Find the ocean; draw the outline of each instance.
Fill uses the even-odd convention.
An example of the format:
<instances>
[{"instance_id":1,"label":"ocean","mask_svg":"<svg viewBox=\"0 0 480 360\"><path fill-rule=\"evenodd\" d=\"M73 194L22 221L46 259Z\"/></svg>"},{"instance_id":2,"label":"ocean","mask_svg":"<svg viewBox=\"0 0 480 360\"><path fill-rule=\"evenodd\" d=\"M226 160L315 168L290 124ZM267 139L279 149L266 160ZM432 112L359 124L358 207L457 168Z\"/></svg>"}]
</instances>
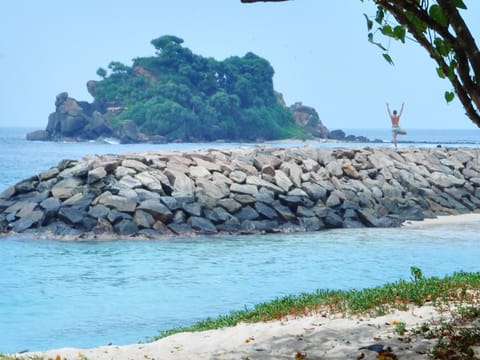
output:
<instances>
[{"instance_id":1,"label":"ocean","mask_svg":"<svg viewBox=\"0 0 480 360\"><path fill-rule=\"evenodd\" d=\"M326 289L346 289L370 287L410 277L410 266L419 266L426 276L442 276L457 271L480 271L480 223L419 228L381 229L339 229L308 233L237 236L200 236L192 239L180 238L158 241L135 241L118 239L110 242L65 242L24 237L0 237L0 353L75 346L82 348L110 344L122 344L142 342L164 330L174 327L190 325L196 321L237 310L284 295ZM19 181L45 170L64 158L77 159L89 154L116 153L163 149L188 150L209 147L258 146L258 144L147 144L125 145L92 142L72 143L27 142L24 135L32 129L0 128L0 192ZM460 146L477 147L480 143L480 130L419 130L411 132L399 146ZM305 142L312 146L389 146L389 130L352 130L345 133L381 139L386 143L361 144ZM264 143L259 146L298 146L304 144L295 142Z\"/></svg>"}]
</instances>

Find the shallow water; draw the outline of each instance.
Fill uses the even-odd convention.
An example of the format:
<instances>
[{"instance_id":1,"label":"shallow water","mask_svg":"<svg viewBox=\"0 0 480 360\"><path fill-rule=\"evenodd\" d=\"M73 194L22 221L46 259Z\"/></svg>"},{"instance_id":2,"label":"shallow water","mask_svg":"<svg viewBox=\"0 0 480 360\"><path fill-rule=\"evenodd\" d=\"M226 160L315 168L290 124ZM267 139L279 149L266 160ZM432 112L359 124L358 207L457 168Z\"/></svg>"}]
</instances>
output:
<instances>
[{"instance_id":1,"label":"shallow water","mask_svg":"<svg viewBox=\"0 0 480 360\"><path fill-rule=\"evenodd\" d=\"M280 234L264 236L225 236L157 241L69 242L21 238L0 238L0 352L13 352L25 349L36 350L69 346L90 347L111 343L122 344L144 341L162 330L191 324L208 316L217 316L280 296L323 288L336 289L362 288L408 278L411 265L420 266L427 276L442 276L458 270L480 271L480 224L434 226L424 229L405 228L397 229L347 229L295 234ZM0 128L0 192L17 182L49 168L65 158L77 159L87 154L156 150L189 150L207 147L255 146L253 144L164 144L113 145L101 143L54 143L25 141L25 133L33 129ZM442 134L461 141L471 135L475 137L468 146L477 146L480 140L479 132L446 132ZM330 144L308 143L313 146L361 146L361 144ZM374 138L374 134L353 133ZM293 146L298 144L281 143L280 146ZM420 139L426 135L418 133Z\"/></svg>"},{"instance_id":2,"label":"shallow water","mask_svg":"<svg viewBox=\"0 0 480 360\"><path fill-rule=\"evenodd\" d=\"M386 282L409 278L411 265L419 266L426 276L442 276L459 270L479 272L480 245L480 224L429 227L425 229L406 228L398 229L343 229L310 233L252 236L199 237L194 239L177 239L158 241L67 242L12 238L5 238L0 241L0 335L0 352L54 348L69 346L82 347L139 342L157 334L160 330L189 325L208 316L215 316L244 308L279 296L321 289L345 289L375 286Z\"/></svg>"}]
</instances>

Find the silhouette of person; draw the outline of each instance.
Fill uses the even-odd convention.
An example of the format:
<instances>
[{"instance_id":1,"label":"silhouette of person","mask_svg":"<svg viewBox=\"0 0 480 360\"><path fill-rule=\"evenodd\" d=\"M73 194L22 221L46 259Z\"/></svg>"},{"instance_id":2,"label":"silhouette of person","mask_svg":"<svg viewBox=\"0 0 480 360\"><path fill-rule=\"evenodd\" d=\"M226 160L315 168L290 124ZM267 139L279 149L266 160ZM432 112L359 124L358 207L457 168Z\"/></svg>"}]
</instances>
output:
<instances>
[{"instance_id":1,"label":"silhouette of person","mask_svg":"<svg viewBox=\"0 0 480 360\"><path fill-rule=\"evenodd\" d=\"M399 113L395 110L392 112L390 109L389 104L390 103L386 102L388 113L390 117L392 125L392 130L393 142L395 146L396 149L397 147L397 136L400 135L406 135L407 133L406 131L401 128L400 128L399 124L400 118L402 115L404 108L404 104L403 102Z\"/></svg>"}]
</instances>

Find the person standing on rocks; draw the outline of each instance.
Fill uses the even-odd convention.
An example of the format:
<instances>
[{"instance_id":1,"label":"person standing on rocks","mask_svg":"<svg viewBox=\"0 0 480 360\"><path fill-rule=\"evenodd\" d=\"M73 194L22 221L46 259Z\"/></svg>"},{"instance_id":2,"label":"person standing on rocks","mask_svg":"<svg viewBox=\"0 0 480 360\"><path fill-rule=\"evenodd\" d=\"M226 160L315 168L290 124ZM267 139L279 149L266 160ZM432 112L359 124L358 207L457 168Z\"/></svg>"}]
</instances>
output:
<instances>
[{"instance_id":1,"label":"person standing on rocks","mask_svg":"<svg viewBox=\"0 0 480 360\"><path fill-rule=\"evenodd\" d=\"M390 109L389 104L390 103L386 102L387 109L390 117L390 119L391 117L393 142L394 142L395 148L397 148L397 136L400 135L406 135L407 133L406 131L401 128L400 128L399 124L400 118L403 112L404 107L404 103L403 102L399 113L395 110L392 112Z\"/></svg>"}]
</instances>

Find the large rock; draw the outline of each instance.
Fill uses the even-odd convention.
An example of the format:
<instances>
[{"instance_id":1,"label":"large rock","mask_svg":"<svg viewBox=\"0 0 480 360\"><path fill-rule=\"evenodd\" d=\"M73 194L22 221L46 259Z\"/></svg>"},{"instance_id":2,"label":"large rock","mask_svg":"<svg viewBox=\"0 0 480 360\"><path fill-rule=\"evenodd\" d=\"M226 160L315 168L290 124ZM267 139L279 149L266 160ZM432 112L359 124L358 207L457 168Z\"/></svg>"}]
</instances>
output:
<instances>
[{"instance_id":1,"label":"large rock","mask_svg":"<svg viewBox=\"0 0 480 360\"><path fill-rule=\"evenodd\" d=\"M163 223L167 223L173 217L173 213L164 205L161 202L152 200L145 200L138 205L138 210L142 210L150 214L155 220L159 220L163 222Z\"/></svg>"},{"instance_id":2,"label":"large rock","mask_svg":"<svg viewBox=\"0 0 480 360\"><path fill-rule=\"evenodd\" d=\"M81 179L76 177L71 177L60 181L52 187L51 191L53 196L58 199L66 199L72 196L77 192L81 192L81 187L83 183Z\"/></svg>"},{"instance_id":3,"label":"large rock","mask_svg":"<svg viewBox=\"0 0 480 360\"><path fill-rule=\"evenodd\" d=\"M134 213L136 207L136 203L127 198L118 195L114 195L109 192L104 192L96 201L100 204L115 209L120 212Z\"/></svg>"},{"instance_id":4,"label":"large rock","mask_svg":"<svg viewBox=\"0 0 480 360\"><path fill-rule=\"evenodd\" d=\"M144 135L140 133L134 121L130 120L123 120L115 131L115 136L119 139L121 143L126 144L143 142L147 141Z\"/></svg>"},{"instance_id":5,"label":"large rock","mask_svg":"<svg viewBox=\"0 0 480 360\"><path fill-rule=\"evenodd\" d=\"M56 96L55 106L56 110L49 115L48 122L45 130L35 131L27 134L27 140L52 140L56 141L71 140L83 141L88 140L95 140L100 137L112 137L115 133L104 116L96 109L95 105L85 102L76 100L68 96L68 92L63 92Z\"/></svg>"},{"instance_id":6,"label":"large rock","mask_svg":"<svg viewBox=\"0 0 480 360\"><path fill-rule=\"evenodd\" d=\"M173 184L173 189L172 196L179 198L193 198L195 191L195 185L193 180L184 173L178 171L167 169L165 172L171 184Z\"/></svg>"},{"instance_id":7,"label":"large rock","mask_svg":"<svg viewBox=\"0 0 480 360\"><path fill-rule=\"evenodd\" d=\"M50 140L50 134L45 130L37 130L26 134L26 139L32 141L46 141Z\"/></svg>"},{"instance_id":8,"label":"large rock","mask_svg":"<svg viewBox=\"0 0 480 360\"><path fill-rule=\"evenodd\" d=\"M302 102L298 102L289 107L291 111L297 125L304 127L312 136L320 138L327 138L329 134L329 131L326 126L324 126L318 115L317 111L313 108L308 106L303 105Z\"/></svg>"}]
</instances>

